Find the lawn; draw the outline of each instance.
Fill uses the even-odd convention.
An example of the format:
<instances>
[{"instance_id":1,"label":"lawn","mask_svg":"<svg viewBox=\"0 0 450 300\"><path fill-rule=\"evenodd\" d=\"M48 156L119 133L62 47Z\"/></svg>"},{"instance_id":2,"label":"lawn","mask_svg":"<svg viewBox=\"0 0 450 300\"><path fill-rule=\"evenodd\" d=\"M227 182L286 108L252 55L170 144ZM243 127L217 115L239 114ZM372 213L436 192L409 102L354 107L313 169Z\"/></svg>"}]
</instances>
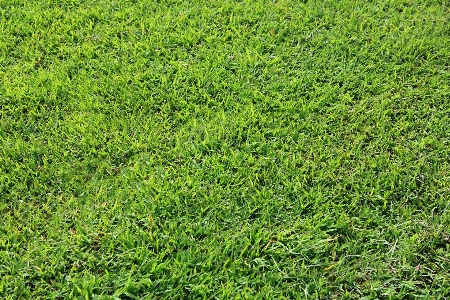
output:
<instances>
[{"instance_id":1,"label":"lawn","mask_svg":"<svg viewBox=\"0 0 450 300\"><path fill-rule=\"evenodd\" d=\"M5 299L346 299L448 299L450 295L450 2L442 0L412 0L242 1L208 0L184 1L0 0L0 298Z\"/></svg>"}]
</instances>

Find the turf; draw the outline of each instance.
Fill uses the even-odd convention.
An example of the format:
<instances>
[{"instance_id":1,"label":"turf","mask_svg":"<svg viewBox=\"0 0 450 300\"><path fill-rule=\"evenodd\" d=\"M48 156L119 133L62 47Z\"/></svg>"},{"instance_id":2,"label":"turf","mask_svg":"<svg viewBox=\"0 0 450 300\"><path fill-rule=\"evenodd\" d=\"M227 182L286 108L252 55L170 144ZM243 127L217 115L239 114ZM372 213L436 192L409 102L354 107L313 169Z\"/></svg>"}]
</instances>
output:
<instances>
[{"instance_id":1,"label":"turf","mask_svg":"<svg viewBox=\"0 0 450 300\"><path fill-rule=\"evenodd\" d=\"M0 299L163 299L198 298L381 299L422 298L449 299L450 290L450 4L446 1L419 0L267 1L161 1L1 0L0 13Z\"/></svg>"}]
</instances>

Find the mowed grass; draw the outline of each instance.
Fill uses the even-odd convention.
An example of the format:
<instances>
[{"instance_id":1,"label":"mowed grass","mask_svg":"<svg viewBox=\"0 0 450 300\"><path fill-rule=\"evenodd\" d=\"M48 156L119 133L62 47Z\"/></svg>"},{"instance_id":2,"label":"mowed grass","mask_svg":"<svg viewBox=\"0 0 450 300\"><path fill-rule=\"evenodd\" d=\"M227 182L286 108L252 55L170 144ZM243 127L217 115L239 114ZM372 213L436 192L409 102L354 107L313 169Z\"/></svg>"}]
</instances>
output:
<instances>
[{"instance_id":1,"label":"mowed grass","mask_svg":"<svg viewBox=\"0 0 450 300\"><path fill-rule=\"evenodd\" d=\"M182 298L353 299L449 298L450 292L450 4L446 1L419 0L333 1L203 1L84 1L78 0L44 1L2 0L0 10L0 299L178 299Z\"/></svg>"}]
</instances>

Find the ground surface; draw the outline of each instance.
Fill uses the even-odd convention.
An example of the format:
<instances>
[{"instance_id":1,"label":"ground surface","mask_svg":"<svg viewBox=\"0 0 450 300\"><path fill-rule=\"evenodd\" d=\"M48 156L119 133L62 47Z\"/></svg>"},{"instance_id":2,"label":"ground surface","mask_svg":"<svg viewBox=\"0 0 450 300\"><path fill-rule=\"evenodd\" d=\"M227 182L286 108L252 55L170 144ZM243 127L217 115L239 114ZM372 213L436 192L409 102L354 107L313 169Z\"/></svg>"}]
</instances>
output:
<instances>
[{"instance_id":1,"label":"ground surface","mask_svg":"<svg viewBox=\"0 0 450 300\"><path fill-rule=\"evenodd\" d=\"M194 1L2 1L0 10L0 298L13 299L51 298L152 299L259 297L271 298L409 298L450 297L450 7L447 1Z\"/></svg>"}]
</instances>

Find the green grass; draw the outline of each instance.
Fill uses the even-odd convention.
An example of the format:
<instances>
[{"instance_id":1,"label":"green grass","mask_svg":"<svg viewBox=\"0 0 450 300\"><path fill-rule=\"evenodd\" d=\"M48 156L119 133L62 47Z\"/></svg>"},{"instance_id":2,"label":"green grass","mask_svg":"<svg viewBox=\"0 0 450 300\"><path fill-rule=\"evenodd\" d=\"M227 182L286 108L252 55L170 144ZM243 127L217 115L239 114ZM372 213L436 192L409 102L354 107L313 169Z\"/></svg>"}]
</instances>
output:
<instances>
[{"instance_id":1,"label":"green grass","mask_svg":"<svg viewBox=\"0 0 450 300\"><path fill-rule=\"evenodd\" d=\"M162 1L0 0L0 299L132 299L229 298L350 299L449 298L450 290L450 3L443 0L281 1Z\"/></svg>"}]
</instances>

